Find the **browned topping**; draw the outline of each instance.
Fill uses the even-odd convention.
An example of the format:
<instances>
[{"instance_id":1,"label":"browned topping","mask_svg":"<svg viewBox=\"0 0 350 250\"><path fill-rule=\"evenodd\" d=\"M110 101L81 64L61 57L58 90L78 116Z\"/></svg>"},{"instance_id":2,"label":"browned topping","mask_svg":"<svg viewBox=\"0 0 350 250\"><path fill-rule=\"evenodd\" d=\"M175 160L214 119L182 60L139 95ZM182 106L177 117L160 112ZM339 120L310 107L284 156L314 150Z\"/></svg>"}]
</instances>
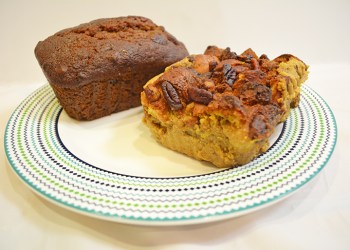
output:
<instances>
[{"instance_id":1,"label":"browned topping","mask_svg":"<svg viewBox=\"0 0 350 250\"><path fill-rule=\"evenodd\" d=\"M208 105L212 100L213 98L213 94L207 90L198 88L196 87L190 87L188 90L188 94L191 101L193 101L197 103Z\"/></svg>"},{"instance_id":2,"label":"browned topping","mask_svg":"<svg viewBox=\"0 0 350 250\"><path fill-rule=\"evenodd\" d=\"M245 108L244 108L243 104L239 98L235 96L230 93L226 92L227 93L217 94L214 97L215 101L217 101L219 107L223 109L230 109L239 110L237 111L245 112Z\"/></svg>"},{"instance_id":3,"label":"browned topping","mask_svg":"<svg viewBox=\"0 0 350 250\"><path fill-rule=\"evenodd\" d=\"M263 105L267 104L271 102L272 94L271 89L262 84L257 83L253 82L239 82L236 86L235 84L235 89L234 93L241 99L244 104L251 106L257 104L263 104Z\"/></svg>"},{"instance_id":4,"label":"browned topping","mask_svg":"<svg viewBox=\"0 0 350 250\"><path fill-rule=\"evenodd\" d=\"M247 63L251 63L251 59L254 57L251 55L244 55L242 54L238 56L237 59L243 62Z\"/></svg>"},{"instance_id":5,"label":"browned topping","mask_svg":"<svg viewBox=\"0 0 350 250\"><path fill-rule=\"evenodd\" d=\"M211 71L211 70L219 61L216 56L200 55L196 55L194 60L192 62L191 69L192 67L195 71L196 72L200 74L205 74Z\"/></svg>"},{"instance_id":6,"label":"browned topping","mask_svg":"<svg viewBox=\"0 0 350 250\"><path fill-rule=\"evenodd\" d=\"M226 91L231 91L232 89L228 84L224 83L220 83L216 85L216 92L221 93L228 92Z\"/></svg>"},{"instance_id":7,"label":"browned topping","mask_svg":"<svg viewBox=\"0 0 350 250\"><path fill-rule=\"evenodd\" d=\"M238 56L237 55L235 52L231 52L230 48L228 46L226 49L222 51L221 57L220 60L233 59L237 59Z\"/></svg>"},{"instance_id":8,"label":"browned topping","mask_svg":"<svg viewBox=\"0 0 350 250\"><path fill-rule=\"evenodd\" d=\"M262 54L259 58L260 59L264 59L269 60L268 56L266 54Z\"/></svg>"},{"instance_id":9,"label":"browned topping","mask_svg":"<svg viewBox=\"0 0 350 250\"><path fill-rule=\"evenodd\" d=\"M218 64L217 68L222 68L224 64L229 64L233 67L238 66L244 66L246 68L245 71L248 67L249 69L249 64L248 66L245 62L235 59L227 59L222 61Z\"/></svg>"},{"instance_id":10,"label":"browned topping","mask_svg":"<svg viewBox=\"0 0 350 250\"><path fill-rule=\"evenodd\" d=\"M159 100L160 96L160 94L158 90L153 86L150 86L146 88L145 87L144 91L147 97L147 98L150 102L154 102L158 100Z\"/></svg>"},{"instance_id":11,"label":"browned topping","mask_svg":"<svg viewBox=\"0 0 350 250\"><path fill-rule=\"evenodd\" d=\"M278 67L278 62L274 61L276 60L260 59L260 62L261 70L268 71L274 70L273 69Z\"/></svg>"},{"instance_id":12,"label":"browned topping","mask_svg":"<svg viewBox=\"0 0 350 250\"><path fill-rule=\"evenodd\" d=\"M230 48L220 49L214 46L209 46L204 55L193 55L187 58L192 63L190 67L175 67L165 73L159 78L154 86L161 86L162 91L168 106L171 110L179 110L190 103L197 103L203 112L206 106L210 108L216 107L225 110L231 109L240 111L252 119L251 126L256 133L261 133L266 129L266 125L276 124L281 114L280 106L276 101L279 97L272 93L271 87L271 82L275 77L276 62L269 60L266 55L258 57L253 50L249 49L238 55L230 50ZM160 98L156 91L152 90L149 85L145 90L146 97L151 102ZM260 110L252 113L247 111L251 108ZM271 120L269 116L278 118ZM266 117L263 122L260 117Z\"/></svg>"},{"instance_id":13,"label":"browned topping","mask_svg":"<svg viewBox=\"0 0 350 250\"><path fill-rule=\"evenodd\" d=\"M211 61L210 63L209 61L209 70L210 72L214 71L215 67L219 64L215 61Z\"/></svg>"},{"instance_id":14,"label":"browned topping","mask_svg":"<svg viewBox=\"0 0 350 250\"><path fill-rule=\"evenodd\" d=\"M266 80L266 75L263 71L259 70L247 70L243 72L241 72L240 76L240 80L242 80L246 82L251 81L251 82L264 83Z\"/></svg>"},{"instance_id":15,"label":"browned topping","mask_svg":"<svg viewBox=\"0 0 350 250\"><path fill-rule=\"evenodd\" d=\"M208 46L204 53L204 55L209 55L216 56L219 60L221 57L221 55L223 50L215 46Z\"/></svg>"},{"instance_id":16,"label":"browned topping","mask_svg":"<svg viewBox=\"0 0 350 250\"><path fill-rule=\"evenodd\" d=\"M176 90L169 81L164 81L163 83L162 81L161 87L163 94L166 100L169 107L173 110L178 110L183 108L181 107L183 107L177 92L176 91Z\"/></svg>"},{"instance_id":17,"label":"browned topping","mask_svg":"<svg viewBox=\"0 0 350 250\"><path fill-rule=\"evenodd\" d=\"M268 117L268 121L272 126L276 126L280 119L281 111L280 107L279 107L275 104L269 104L264 106L265 113L269 115L266 115L267 119Z\"/></svg>"},{"instance_id":18,"label":"browned topping","mask_svg":"<svg viewBox=\"0 0 350 250\"><path fill-rule=\"evenodd\" d=\"M258 60L256 58L252 58L251 61L252 69L254 70L258 70L260 68Z\"/></svg>"},{"instance_id":19,"label":"browned topping","mask_svg":"<svg viewBox=\"0 0 350 250\"><path fill-rule=\"evenodd\" d=\"M248 48L248 49L244 51L241 55L241 56L246 57L252 59L250 58L254 58L258 59L258 57L254 51L250 48Z\"/></svg>"}]
</instances>

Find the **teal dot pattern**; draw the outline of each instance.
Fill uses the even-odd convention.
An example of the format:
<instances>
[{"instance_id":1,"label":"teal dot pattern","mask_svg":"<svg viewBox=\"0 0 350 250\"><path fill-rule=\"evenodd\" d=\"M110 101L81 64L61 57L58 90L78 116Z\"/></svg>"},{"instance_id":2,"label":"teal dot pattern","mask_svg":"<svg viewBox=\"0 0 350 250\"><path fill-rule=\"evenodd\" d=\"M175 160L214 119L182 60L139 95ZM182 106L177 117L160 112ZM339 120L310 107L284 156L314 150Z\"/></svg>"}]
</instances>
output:
<instances>
[{"instance_id":1,"label":"teal dot pattern","mask_svg":"<svg viewBox=\"0 0 350 250\"><path fill-rule=\"evenodd\" d=\"M98 166L94 166L77 157L66 148L58 133L58 122L62 109L49 85L44 85L29 96L20 104L9 119L5 133L4 145L7 158L15 173L35 192L53 202L69 209L103 219L134 224L154 224L163 225L197 223L235 217L274 203L293 193L319 173L329 160L336 144L337 136L337 128L335 118L329 106L317 93L307 86L302 87L301 101L299 107L293 110L289 118L283 125L283 129L277 140L268 151L244 166L226 169L208 174L169 178L157 178L126 175L122 173L109 172Z\"/></svg>"}]
</instances>

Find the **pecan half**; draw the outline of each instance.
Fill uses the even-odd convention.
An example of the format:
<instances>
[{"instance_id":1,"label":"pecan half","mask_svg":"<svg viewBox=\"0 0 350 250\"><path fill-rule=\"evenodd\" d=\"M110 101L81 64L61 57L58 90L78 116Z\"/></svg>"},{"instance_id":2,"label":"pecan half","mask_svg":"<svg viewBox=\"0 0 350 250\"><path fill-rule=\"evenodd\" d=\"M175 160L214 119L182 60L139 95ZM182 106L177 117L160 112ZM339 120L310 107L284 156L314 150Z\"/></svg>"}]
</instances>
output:
<instances>
[{"instance_id":1,"label":"pecan half","mask_svg":"<svg viewBox=\"0 0 350 250\"><path fill-rule=\"evenodd\" d=\"M183 106L176 90L171 83L167 81L163 81L161 85L161 88L164 96L166 100L168 105L171 109L172 110L178 110L182 109Z\"/></svg>"},{"instance_id":2,"label":"pecan half","mask_svg":"<svg viewBox=\"0 0 350 250\"><path fill-rule=\"evenodd\" d=\"M194 101L194 102L207 105L211 102L213 98L213 94L207 90L194 87L190 87L188 90L188 94L190 98L190 100Z\"/></svg>"},{"instance_id":3,"label":"pecan half","mask_svg":"<svg viewBox=\"0 0 350 250\"><path fill-rule=\"evenodd\" d=\"M229 64L224 64L223 66L223 70L224 78L227 84L231 86L232 86L236 78L236 72L234 68Z\"/></svg>"}]
</instances>

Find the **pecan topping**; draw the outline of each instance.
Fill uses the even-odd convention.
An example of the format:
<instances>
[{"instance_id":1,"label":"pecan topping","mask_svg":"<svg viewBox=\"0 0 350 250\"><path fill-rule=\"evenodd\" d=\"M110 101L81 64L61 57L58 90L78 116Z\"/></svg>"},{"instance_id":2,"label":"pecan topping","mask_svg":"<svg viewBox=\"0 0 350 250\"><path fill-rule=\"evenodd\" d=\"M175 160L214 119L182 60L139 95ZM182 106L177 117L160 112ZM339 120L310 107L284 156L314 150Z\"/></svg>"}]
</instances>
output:
<instances>
[{"instance_id":1,"label":"pecan topping","mask_svg":"<svg viewBox=\"0 0 350 250\"><path fill-rule=\"evenodd\" d=\"M207 90L194 87L190 87L188 90L188 94L190 98L190 100L194 101L194 102L207 105L211 102L213 98L213 94Z\"/></svg>"},{"instance_id":2,"label":"pecan topping","mask_svg":"<svg viewBox=\"0 0 350 250\"><path fill-rule=\"evenodd\" d=\"M163 83L162 81L161 87L163 94L166 100L168 105L171 109L172 110L178 110L182 109L183 106L176 90L170 82L166 81L164 81Z\"/></svg>"},{"instance_id":3,"label":"pecan topping","mask_svg":"<svg viewBox=\"0 0 350 250\"><path fill-rule=\"evenodd\" d=\"M236 79L237 74L236 69L235 67L239 67L239 66L232 67L230 64L226 63L222 64L224 65L218 65L215 69L215 71L211 74L210 79L213 80L217 87L218 89L219 85L221 90L222 90L226 89L225 84L230 90L232 86ZM222 92L224 91L220 91L218 92Z\"/></svg>"},{"instance_id":4,"label":"pecan topping","mask_svg":"<svg viewBox=\"0 0 350 250\"><path fill-rule=\"evenodd\" d=\"M224 79L225 79L227 84L231 86L232 86L236 78L236 72L234 68L229 64L225 64L223 65L223 69Z\"/></svg>"}]
</instances>

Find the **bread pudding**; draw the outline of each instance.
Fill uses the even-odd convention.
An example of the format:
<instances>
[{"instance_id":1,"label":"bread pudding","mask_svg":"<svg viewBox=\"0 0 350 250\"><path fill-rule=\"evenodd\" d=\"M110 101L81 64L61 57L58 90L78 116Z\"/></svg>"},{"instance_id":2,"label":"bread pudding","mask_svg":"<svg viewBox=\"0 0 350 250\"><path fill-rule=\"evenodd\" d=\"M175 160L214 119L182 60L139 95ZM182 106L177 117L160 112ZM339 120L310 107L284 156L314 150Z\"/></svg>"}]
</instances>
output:
<instances>
[{"instance_id":1,"label":"bread pudding","mask_svg":"<svg viewBox=\"0 0 350 250\"><path fill-rule=\"evenodd\" d=\"M164 72L148 81L141 95L141 100L144 110L144 122L149 128L156 140L164 146L199 160L210 162L218 167L230 167L246 164L269 148L269 138L277 125L287 119L291 109L299 105L301 84L308 78L308 66L302 61L293 55L285 54L271 60L264 54L258 57L252 49L248 49L241 54L234 53L230 48L222 49L215 46L209 46L203 54L191 55L176 63L166 68Z\"/></svg>"}]
</instances>

